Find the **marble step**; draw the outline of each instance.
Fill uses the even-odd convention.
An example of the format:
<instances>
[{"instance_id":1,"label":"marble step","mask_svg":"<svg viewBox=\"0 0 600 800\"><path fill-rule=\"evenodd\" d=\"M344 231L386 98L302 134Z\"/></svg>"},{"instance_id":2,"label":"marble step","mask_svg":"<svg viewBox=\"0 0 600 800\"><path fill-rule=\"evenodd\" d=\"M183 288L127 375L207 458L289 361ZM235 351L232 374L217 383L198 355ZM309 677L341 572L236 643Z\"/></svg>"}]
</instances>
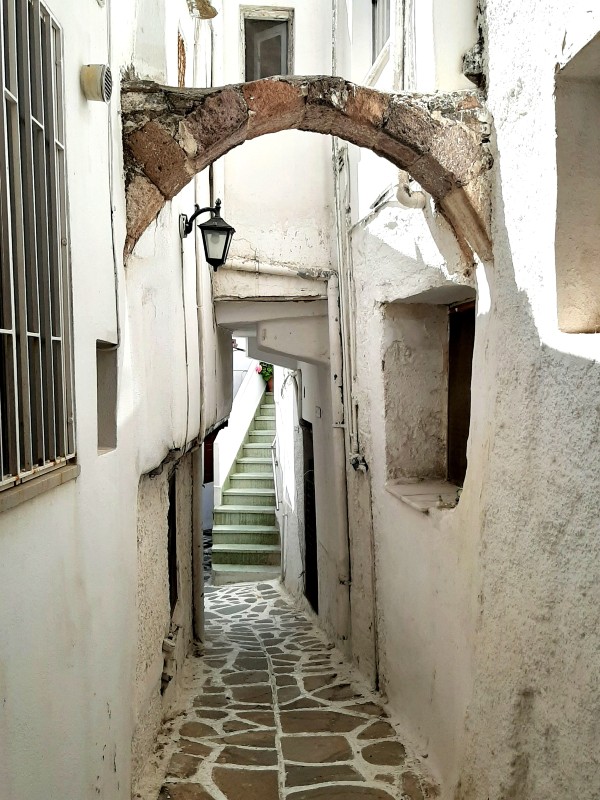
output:
<instances>
[{"instance_id":1,"label":"marble step","mask_svg":"<svg viewBox=\"0 0 600 800\"><path fill-rule=\"evenodd\" d=\"M276 526L247 525L233 525L222 525L214 526L212 532L213 544L260 544L279 545L279 533Z\"/></svg>"},{"instance_id":2,"label":"marble step","mask_svg":"<svg viewBox=\"0 0 600 800\"><path fill-rule=\"evenodd\" d=\"M252 426L253 430L264 430L275 431L275 416L260 415L255 417L253 421Z\"/></svg>"},{"instance_id":3,"label":"marble step","mask_svg":"<svg viewBox=\"0 0 600 800\"><path fill-rule=\"evenodd\" d=\"M222 504L226 506L235 505L273 506L275 502L275 493L273 488L257 488L252 487L244 489L234 488L225 489L222 493Z\"/></svg>"},{"instance_id":4,"label":"marble step","mask_svg":"<svg viewBox=\"0 0 600 800\"><path fill-rule=\"evenodd\" d=\"M243 457L271 458L271 448L270 444L262 443L248 443L243 445Z\"/></svg>"},{"instance_id":5,"label":"marble step","mask_svg":"<svg viewBox=\"0 0 600 800\"><path fill-rule=\"evenodd\" d=\"M262 525L273 526L275 523L275 506L227 505L222 505L214 508L213 519L215 525Z\"/></svg>"},{"instance_id":6,"label":"marble step","mask_svg":"<svg viewBox=\"0 0 600 800\"><path fill-rule=\"evenodd\" d=\"M243 456L236 460L236 472L245 473L243 472L254 473L258 472L265 473L269 473L272 477L272 461L270 457L269 458L247 457Z\"/></svg>"},{"instance_id":7,"label":"marble step","mask_svg":"<svg viewBox=\"0 0 600 800\"><path fill-rule=\"evenodd\" d=\"M236 565L214 564L212 568L212 583L215 587L229 584L278 579L281 573L281 566L249 565Z\"/></svg>"},{"instance_id":8,"label":"marble step","mask_svg":"<svg viewBox=\"0 0 600 800\"><path fill-rule=\"evenodd\" d=\"M268 430L266 431L249 431L249 443L264 444L270 447L275 437L275 434Z\"/></svg>"},{"instance_id":9,"label":"marble step","mask_svg":"<svg viewBox=\"0 0 600 800\"><path fill-rule=\"evenodd\" d=\"M247 489L251 488L274 489L274 481L273 476L266 473L248 472L246 473L232 473L229 477L229 488L234 489Z\"/></svg>"},{"instance_id":10,"label":"marble step","mask_svg":"<svg viewBox=\"0 0 600 800\"><path fill-rule=\"evenodd\" d=\"M213 543L212 552L212 564L243 564L276 566L280 564L280 545L235 543L217 544Z\"/></svg>"}]
</instances>

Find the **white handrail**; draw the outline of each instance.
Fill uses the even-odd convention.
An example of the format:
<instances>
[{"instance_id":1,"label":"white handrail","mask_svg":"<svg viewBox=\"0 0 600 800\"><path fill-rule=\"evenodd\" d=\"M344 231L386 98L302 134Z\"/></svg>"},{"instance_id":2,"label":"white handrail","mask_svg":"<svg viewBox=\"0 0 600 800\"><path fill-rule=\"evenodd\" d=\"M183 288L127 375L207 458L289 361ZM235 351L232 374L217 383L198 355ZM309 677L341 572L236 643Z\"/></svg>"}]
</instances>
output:
<instances>
[{"instance_id":1,"label":"white handrail","mask_svg":"<svg viewBox=\"0 0 600 800\"><path fill-rule=\"evenodd\" d=\"M279 509L279 497L276 465L277 467L276 449L277 437L275 437L272 443L271 448L271 455L273 474L274 481L275 499L275 505L277 512Z\"/></svg>"}]
</instances>

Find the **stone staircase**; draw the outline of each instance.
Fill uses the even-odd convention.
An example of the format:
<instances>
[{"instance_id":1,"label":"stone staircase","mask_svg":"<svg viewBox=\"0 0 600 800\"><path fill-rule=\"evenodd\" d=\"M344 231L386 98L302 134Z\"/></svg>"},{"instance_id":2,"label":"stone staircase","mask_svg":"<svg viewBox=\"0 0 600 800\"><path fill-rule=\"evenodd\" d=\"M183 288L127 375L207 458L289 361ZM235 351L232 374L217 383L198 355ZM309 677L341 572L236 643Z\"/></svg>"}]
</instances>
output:
<instances>
[{"instance_id":1,"label":"stone staircase","mask_svg":"<svg viewBox=\"0 0 600 800\"><path fill-rule=\"evenodd\" d=\"M250 426L236 460L223 486L222 495L222 505L215 507L213 517L212 574L213 585L273 579L279 577L281 560L279 534L275 512L275 493L271 454L271 447L275 434L275 408L273 394L266 392Z\"/></svg>"}]
</instances>

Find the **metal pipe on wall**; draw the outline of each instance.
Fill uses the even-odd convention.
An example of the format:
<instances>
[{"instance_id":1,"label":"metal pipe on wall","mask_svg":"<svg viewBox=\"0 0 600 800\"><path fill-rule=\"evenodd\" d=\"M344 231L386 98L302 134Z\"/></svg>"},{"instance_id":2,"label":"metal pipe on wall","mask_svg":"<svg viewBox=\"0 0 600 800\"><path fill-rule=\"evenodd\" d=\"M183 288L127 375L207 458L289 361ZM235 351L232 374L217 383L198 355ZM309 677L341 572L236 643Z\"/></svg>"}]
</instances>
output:
<instances>
[{"instance_id":1,"label":"metal pipe on wall","mask_svg":"<svg viewBox=\"0 0 600 800\"><path fill-rule=\"evenodd\" d=\"M346 448L344 422L343 367L342 344L339 299L339 283L337 274L332 274L327 283L330 356L331 399L332 409L332 433L334 473L334 504L336 524L336 563L338 575L338 583L336 587L336 602L338 614L337 625L337 633L342 640L348 641L350 637L350 562L346 470Z\"/></svg>"},{"instance_id":2,"label":"metal pipe on wall","mask_svg":"<svg viewBox=\"0 0 600 800\"><path fill-rule=\"evenodd\" d=\"M203 465L203 447L201 446L192 453L192 473L193 477L192 498L193 505L192 514L192 582L193 626L194 636L199 642L204 640L204 584L203 561L203 509L202 505ZM206 418L204 404L203 377L204 373L203 362L203 337L201 311L203 307L203 295L201 277L202 261L194 236L196 275L196 291L198 350L200 364L198 389L201 400L200 405L199 436L202 437ZM197 86L197 76L199 52L200 20L196 20L194 30L193 73L192 85ZM194 202L199 203L198 176L194 180Z\"/></svg>"},{"instance_id":3,"label":"metal pipe on wall","mask_svg":"<svg viewBox=\"0 0 600 800\"><path fill-rule=\"evenodd\" d=\"M239 271L251 273L259 275L266 275L286 277L294 277L307 280L322 281L326 281L333 272L330 270L303 270L280 265L264 264L260 264L246 261L236 258L231 258L219 269L227 271Z\"/></svg>"},{"instance_id":4,"label":"metal pipe on wall","mask_svg":"<svg viewBox=\"0 0 600 800\"><path fill-rule=\"evenodd\" d=\"M193 481L192 496L193 500L192 523L192 589L193 611L193 628L195 640L203 641L204 637L204 583L203 560L203 511L202 506L203 448L199 447L192 452L192 471Z\"/></svg>"}]
</instances>

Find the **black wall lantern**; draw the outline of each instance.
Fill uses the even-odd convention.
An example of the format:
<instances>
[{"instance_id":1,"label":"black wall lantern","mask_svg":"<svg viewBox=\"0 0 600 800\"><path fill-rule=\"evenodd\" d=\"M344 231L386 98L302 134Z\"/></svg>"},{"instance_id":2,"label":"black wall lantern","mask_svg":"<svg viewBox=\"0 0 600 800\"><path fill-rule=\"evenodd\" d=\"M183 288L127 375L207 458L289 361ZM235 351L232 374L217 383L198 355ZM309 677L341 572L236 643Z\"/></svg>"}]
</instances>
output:
<instances>
[{"instance_id":1,"label":"black wall lantern","mask_svg":"<svg viewBox=\"0 0 600 800\"><path fill-rule=\"evenodd\" d=\"M201 232L205 255L207 262L212 265L215 271L225 263L235 229L222 219L220 214L221 202L218 198L214 208L210 207L200 208L196 204L195 211L189 219L183 214L180 218L180 229L181 237L185 238L192 232L195 219L202 213L211 212L211 218L198 226Z\"/></svg>"}]
</instances>

